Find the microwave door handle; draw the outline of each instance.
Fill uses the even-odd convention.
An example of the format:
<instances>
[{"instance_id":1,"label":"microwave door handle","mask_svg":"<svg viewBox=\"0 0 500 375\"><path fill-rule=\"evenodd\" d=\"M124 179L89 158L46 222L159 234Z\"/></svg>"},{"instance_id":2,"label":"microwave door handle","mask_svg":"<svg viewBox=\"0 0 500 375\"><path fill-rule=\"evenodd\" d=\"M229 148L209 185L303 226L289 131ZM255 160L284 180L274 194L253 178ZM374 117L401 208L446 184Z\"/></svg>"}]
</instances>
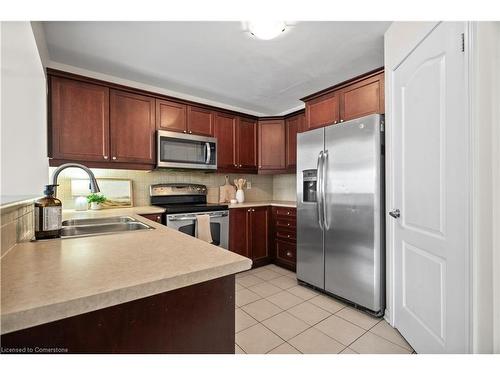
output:
<instances>
[{"instance_id":1,"label":"microwave door handle","mask_svg":"<svg viewBox=\"0 0 500 375\"><path fill-rule=\"evenodd\" d=\"M211 155L211 150L210 143L208 142L205 143L206 149L206 159L205 163L208 164L210 163Z\"/></svg>"},{"instance_id":2,"label":"microwave door handle","mask_svg":"<svg viewBox=\"0 0 500 375\"><path fill-rule=\"evenodd\" d=\"M316 194L318 222L321 230L324 230L322 213L323 203L323 194L322 190L323 184L322 179L323 157L323 151L320 151L318 155L316 177L317 175Z\"/></svg>"}]
</instances>

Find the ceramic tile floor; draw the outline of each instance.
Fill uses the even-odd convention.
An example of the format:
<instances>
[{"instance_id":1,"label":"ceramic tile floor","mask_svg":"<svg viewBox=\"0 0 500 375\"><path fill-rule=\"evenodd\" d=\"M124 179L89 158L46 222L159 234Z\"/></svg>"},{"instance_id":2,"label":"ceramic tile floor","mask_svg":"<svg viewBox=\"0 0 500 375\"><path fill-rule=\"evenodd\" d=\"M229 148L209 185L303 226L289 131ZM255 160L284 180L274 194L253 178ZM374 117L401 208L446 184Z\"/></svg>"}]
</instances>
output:
<instances>
[{"instance_id":1,"label":"ceramic tile floor","mask_svg":"<svg viewBox=\"0 0 500 375\"><path fill-rule=\"evenodd\" d=\"M354 309L335 299L305 287L298 285L295 273L274 265L268 265L236 275L236 308L235 312L236 338L235 354L301 354L339 353L344 354L409 354L414 351L398 332L382 319L378 319Z\"/></svg>"}]
</instances>

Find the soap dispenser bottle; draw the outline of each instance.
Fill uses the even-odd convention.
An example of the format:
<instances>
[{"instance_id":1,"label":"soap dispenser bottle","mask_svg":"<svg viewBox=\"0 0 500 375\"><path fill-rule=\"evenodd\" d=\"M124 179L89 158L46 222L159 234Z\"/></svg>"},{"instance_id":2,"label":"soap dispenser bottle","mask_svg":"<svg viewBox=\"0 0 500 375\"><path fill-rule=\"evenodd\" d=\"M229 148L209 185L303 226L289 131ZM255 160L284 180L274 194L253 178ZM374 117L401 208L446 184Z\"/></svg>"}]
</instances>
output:
<instances>
[{"instance_id":1,"label":"soap dispenser bottle","mask_svg":"<svg viewBox=\"0 0 500 375\"><path fill-rule=\"evenodd\" d=\"M59 238L61 234L62 222L62 202L55 197L55 187L59 185L46 185L44 192L45 196L42 198L35 201L35 237L37 240L44 239Z\"/></svg>"}]
</instances>

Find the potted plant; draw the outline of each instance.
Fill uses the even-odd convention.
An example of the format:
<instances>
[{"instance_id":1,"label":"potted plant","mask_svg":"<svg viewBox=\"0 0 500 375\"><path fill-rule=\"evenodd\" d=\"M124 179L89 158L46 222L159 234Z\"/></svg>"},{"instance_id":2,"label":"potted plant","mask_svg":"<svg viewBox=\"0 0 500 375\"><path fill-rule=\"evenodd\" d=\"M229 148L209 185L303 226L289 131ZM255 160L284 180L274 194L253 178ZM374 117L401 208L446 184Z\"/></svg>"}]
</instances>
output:
<instances>
[{"instance_id":1,"label":"potted plant","mask_svg":"<svg viewBox=\"0 0 500 375\"><path fill-rule=\"evenodd\" d=\"M100 194L92 193L87 196L87 200L91 205L91 209L94 210L98 210L102 208L101 204L106 201L106 197L105 196Z\"/></svg>"}]
</instances>

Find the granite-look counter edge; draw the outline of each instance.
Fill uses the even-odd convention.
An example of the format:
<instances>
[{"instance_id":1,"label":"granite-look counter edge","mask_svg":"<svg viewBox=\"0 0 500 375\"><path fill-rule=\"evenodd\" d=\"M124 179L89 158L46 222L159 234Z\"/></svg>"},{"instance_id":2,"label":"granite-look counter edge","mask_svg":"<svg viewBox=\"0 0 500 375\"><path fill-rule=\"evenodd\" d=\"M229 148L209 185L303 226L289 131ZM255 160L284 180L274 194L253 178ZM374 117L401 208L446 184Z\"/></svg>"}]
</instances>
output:
<instances>
[{"instance_id":1,"label":"granite-look counter edge","mask_svg":"<svg viewBox=\"0 0 500 375\"><path fill-rule=\"evenodd\" d=\"M257 207L262 206L270 206L283 207L296 208L296 202L294 201L276 201L272 200L274 201L262 201L250 202L252 201L242 203L230 204L228 204L230 209L235 208Z\"/></svg>"}]
</instances>

